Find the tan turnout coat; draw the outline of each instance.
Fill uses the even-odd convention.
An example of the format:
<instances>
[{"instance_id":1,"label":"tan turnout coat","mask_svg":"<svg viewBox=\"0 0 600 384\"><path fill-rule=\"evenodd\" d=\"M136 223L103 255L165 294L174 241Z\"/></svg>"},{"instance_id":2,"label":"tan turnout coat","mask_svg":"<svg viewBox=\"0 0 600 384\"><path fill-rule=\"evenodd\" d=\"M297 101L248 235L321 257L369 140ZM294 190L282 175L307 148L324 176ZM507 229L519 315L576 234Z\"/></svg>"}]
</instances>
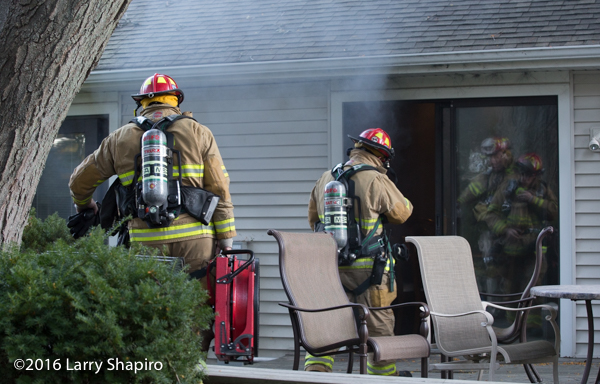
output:
<instances>
[{"instance_id":1,"label":"tan turnout coat","mask_svg":"<svg viewBox=\"0 0 600 384\"><path fill-rule=\"evenodd\" d=\"M174 134L174 149L180 150L182 161L181 166L175 157L173 171L175 177L182 171L182 181L184 185L203 188L221 197L210 224L206 226L187 214L181 214L168 228L151 228L142 220L137 218L129 222L130 241L141 241L149 245L163 244L208 237L220 239L232 238L236 235L233 208L229 191L230 180L212 132L206 127L191 119L181 119L172 124L168 130ZM85 159L73 172L69 184L72 198L77 205L84 206L89 202L95 189L113 175L117 175L124 186L131 186L134 182L134 156L140 152L140 142L143 130L133 123L129 123L113 132L103 140L99 148ZM179 108L164 104L148 106L141 114L154 121L173 114L181 114Z\"/></svg>"}]
</instances>

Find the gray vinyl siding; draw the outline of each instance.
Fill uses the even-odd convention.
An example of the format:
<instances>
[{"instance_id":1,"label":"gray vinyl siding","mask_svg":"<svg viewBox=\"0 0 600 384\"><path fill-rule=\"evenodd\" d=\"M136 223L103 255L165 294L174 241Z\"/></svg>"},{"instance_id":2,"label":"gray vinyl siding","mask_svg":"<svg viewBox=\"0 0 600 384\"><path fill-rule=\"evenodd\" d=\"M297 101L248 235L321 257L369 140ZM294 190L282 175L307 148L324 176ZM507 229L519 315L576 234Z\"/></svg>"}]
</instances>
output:
<instances>
[{"instance_id":1,"label":"gray vinyl siding","mask_svg":"<svg viewBox=\"0 0 600 384\"><path fill-rule=\"evenodd\" d=\"M252 250L260 261L260 357L276 357L290 352L293 348L293 336L288 312L276 303L287 300L281 284L278 266L278 248L273 238L266 233L268 229L287 231L306 231L310 229L307 220L307 208L310 192L316 181L329 166L329 85L322 82L306 82L266 85L248 85L202 88L184 87L178 80L186 95L181 107L183 111L192 111L194 118L211 129L215 137L231 180L230 189L234 206L237 235L235 241ZM134 106L128 94L121 94L122 124L130 120Z\"/></svg>"},{"instance_id":2,"label":"gray vinyl siding","mask_svg":"<svg viewBox=\"0 0 600 384\"><path fill-rule=\"evenodd\" d=\"M600 154L591 152L588 148L590 137L590 127L600 127L600 72L584 72L573 75L573 99L575 177L575 233L576 237L575 262L575 284L600 284L600 239L598 235L600 227ZM585 357L587 350L588 330L586 312L583 302L578 302L576 309L576 356ZM600 353L600 331L595 331L595 357ZM600 309L600 305L594 304L593 309L597 320Z\"/></svg>"}]
</instances>

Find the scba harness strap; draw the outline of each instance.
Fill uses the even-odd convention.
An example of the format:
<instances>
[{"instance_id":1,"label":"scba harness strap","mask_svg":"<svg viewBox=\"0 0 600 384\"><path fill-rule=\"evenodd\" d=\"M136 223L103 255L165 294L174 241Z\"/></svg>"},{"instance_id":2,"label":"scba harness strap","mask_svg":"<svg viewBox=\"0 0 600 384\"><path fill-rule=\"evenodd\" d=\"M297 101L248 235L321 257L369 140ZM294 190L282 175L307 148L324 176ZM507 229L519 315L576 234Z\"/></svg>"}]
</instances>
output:
<instances>
[{"instance_id":1,"label":"scba harness strap","mask_svg":"<svg viewBox=\"0 0 600 384\"><path fill-rule=\"evenodd\" d=\"M133 201L139 207L132 209L138 217L144 219L151 228L168 227L176 217L185 212L205 225L209 225L220 197L201 188L182 185L182 164L180 152L174 149L174 135L168 131L169 127L178 120L187 119L196 120L191 117L182 115L169 115L155 122L143 116L136 117L129 122L135 124L145 132L155 129L159 130L166 136L167 158L167 171L168 195L165 204L161 206L159 212L151 212L152 207L148 207L143 198L142 189L143 177L140 183L140 170L138 166L141 152L134 157L134 180L136 184L133 189L135 194ZM176 179L173 175L174 156L177 156L180 169ZM143 136L139 148L143 147ZM147 170L142 170L146 174Z\"/></svg>"},{"instance_id":2,"label":"scba harness strap","mask_svg":"<svg viewBox=\"0 0 600 384\"><path fill-rule=\"evenodd\" d=\"M144 140L148 138L143 134L140 144L140 153L134 157L134 163L136 166L134 170L134 180L136 183L134 190L136 194L135 200L138 204L137 217L144 219L151 228L162 227L166 227L170 225L174 219L180 215L182 207L180 190L182 178L180 171L178 179L173 179L173 168L174 156L178 157L179 164L181 164L181 157L179 151L173 150L174 135L167 129L176 121L185 118L194 120L193 118L181 115L169 115L155 122L143 116L134 117L130 122L135 124L145 132L155 129L163 133L167 140L166 145L167 175L166 175L168 195L166 201L166 208L164 204L159 207L148 206L143 197L143 189L142 185L146 176L151 173L151 167L145 167L142 170L142 183L137 182L139 176L137 164L144 150ZM150 141L159 141L158 137L154 138L151 134ZM151 163L157 163L153 161Z\"/></svg>"},{"instance_id":3,"label":"scba harness strap","mask_svg":"<svg viewBox=\"0 0 600 384\"><path fill-rule=\"evenodd\" d=\"M359 217L357 221L354 207L348 208L348 242L346 246L339 251L340 265L351 265L355 259L363 257L373 257L373 265L370 277L360 284L353 290L343 287L346 291L358 296L365 292L371 285L380 285L389 259L391 276L390 281L390 289L393 293L394 287L394 264L388 238L384 230L381 236L375 236L376 231L383 222L381 214L371 230L363 239L360 227L362 220L362 210L360 197L356 196L355 191L355 184L352 178L357 172L366 171L380 171L376 168L366 164L359 164L344 170L342 162L333 168L331 172L336 181L344 183L349 197L357 207ZM350 254L354 254L356 258L350 258Z\"/></svg>"}]
</instances>

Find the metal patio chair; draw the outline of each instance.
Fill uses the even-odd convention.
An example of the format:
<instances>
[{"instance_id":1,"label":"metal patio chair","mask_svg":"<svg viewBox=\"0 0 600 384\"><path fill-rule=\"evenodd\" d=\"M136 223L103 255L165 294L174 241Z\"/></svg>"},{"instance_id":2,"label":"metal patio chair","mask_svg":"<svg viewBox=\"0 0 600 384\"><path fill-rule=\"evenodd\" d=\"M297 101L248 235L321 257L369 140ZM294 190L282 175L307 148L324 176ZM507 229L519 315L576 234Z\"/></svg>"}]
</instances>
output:
<instances>
[{"instance_id":1,"label":"metal patio chair","mask_svg":"<svg viewBox=\"0 0 600 384\"><path fill-rule=\"evenodd\" d=\"M360 361L360 373L365 374L367 370L367 352L373 352L375 361L420 358L422 367L420 376L427 377L430 346L426 338L428 331L427 324L428 310L425 303L405 303L383 308L368 308L364 305L350 302L339 279L337 245L334 239L327 233L288 233L269 229L268 234L274 236L279 246L279 263L281 278L289 303L278 303L289 310L294 336L294 356L293 369L298 370L301 347L314 356L321 356L348 353L348 373L352 373L353 353L358 354ZM407 305L418 305L421 309L421 335L414 334L408 335L380 337L369 337L366 320L372 310L394 308Z\"/></svg>"},{"instance_id":2,"label":"metal patio chair","mask_svg":"<svg viewBox=\"0 0 600 384\"><path fill-rule=\"evenodd\" d=\"M552 362L554 383L558 384L558 353L560 342L560 333L555 320L557 311L549 305L541 305L519 308L509 308L494 304L495 308L510 311L520 311L541 308L547 309L550 313L546 318L553 327L555 334L555 344L542 340L500 345L493 327L494 317L484 309L484 304L481 300L475 276L470 246L466 239L458 236L429 236L427 237L406 237L406 241L415 245L419 259L424 290L428 304L436 338L436 347L443 356L450 357L451 361L430 365L430 368L445 371L472 369L481 371L489 368L489 380L494 382L494 373L501 364L515 364L519 365Z\"/></svg>"}]
</instances>

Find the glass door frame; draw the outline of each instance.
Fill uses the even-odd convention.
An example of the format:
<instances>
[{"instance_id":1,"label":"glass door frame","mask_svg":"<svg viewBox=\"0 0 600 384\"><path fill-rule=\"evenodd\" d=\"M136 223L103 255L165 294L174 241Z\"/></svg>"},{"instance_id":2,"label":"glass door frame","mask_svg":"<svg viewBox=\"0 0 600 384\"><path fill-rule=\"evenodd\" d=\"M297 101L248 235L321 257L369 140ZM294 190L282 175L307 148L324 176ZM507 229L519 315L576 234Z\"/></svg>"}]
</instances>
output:
<instances>
[{"instance_id":1,"label":"glass door frame","mask_svg":"<svg viewBox=\"0 0 600 384\"><path fill-rule=\"evenodd\" d=\"M482 77L454 76L442 76L434 80L423 81L424 77L418 77L413 80L406 78L401 89L370 90L339 87L330 93L329 114L330 128L328 142L330 164L336 164L344 160L342 154L346 143L343 133L342 111L344 102L388 100L427 100L436 101L487 98L542 96L555 96L558 100L558 124L559 156L561 160L559 166L559 193L560 199L559 210L561 231L560 235L560 280L562 284L573 284L575 280L575 224L574 137L574 127L572 121L573 105L570 75L565 72L547 72L537 77L532 74L507 74L507 77L490 75L485 85ZM575 352L575 305L562 305L560 316L562 340L561 355L570 356ZM518 79L511 81L512 75L517 75Z\"/></svg>"}]
</instances>

